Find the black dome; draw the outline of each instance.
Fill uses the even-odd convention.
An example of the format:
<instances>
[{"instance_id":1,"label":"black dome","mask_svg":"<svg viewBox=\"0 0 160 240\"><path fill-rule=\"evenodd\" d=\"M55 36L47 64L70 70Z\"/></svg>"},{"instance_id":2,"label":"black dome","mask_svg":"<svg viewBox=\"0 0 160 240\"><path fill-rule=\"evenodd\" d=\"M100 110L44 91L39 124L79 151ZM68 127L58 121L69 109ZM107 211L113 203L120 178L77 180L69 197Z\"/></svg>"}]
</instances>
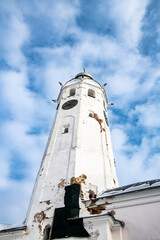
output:
<instances>
[{"instance_id":1,"label":"black dome","mask_svg":"<svg viewBox=\"0 0 160 240\"><path fill-rule=\"evenodd\" d=\"M84 72L82 72L78 74L75 76L75 79L81 77L88 77L93 80L95 79L90 75L91 74Z\"/></svg>"}]
</instances>

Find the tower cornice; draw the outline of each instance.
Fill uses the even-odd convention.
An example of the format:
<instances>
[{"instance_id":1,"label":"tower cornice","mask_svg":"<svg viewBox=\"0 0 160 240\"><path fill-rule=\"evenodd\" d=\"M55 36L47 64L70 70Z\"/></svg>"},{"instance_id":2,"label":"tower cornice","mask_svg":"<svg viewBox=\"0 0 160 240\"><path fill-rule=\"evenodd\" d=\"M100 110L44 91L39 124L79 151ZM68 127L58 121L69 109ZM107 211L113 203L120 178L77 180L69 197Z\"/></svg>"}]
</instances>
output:
<instances>
[{"instance_id":1,"label":"tower cornice","mask_svg":"<svg viewBox=\"0 0 160 240\"><path fill-rule=\"evenodd\" d=\"M96 83L102 88L101 84L93 78L91 74L84 72L82 72L76 75L76 76L65 83L64 86L66 86L71 82L75 80L80 80L82 82L85 80L91 80L92 83L92 81Z\"/></svg>"}]
</instances>

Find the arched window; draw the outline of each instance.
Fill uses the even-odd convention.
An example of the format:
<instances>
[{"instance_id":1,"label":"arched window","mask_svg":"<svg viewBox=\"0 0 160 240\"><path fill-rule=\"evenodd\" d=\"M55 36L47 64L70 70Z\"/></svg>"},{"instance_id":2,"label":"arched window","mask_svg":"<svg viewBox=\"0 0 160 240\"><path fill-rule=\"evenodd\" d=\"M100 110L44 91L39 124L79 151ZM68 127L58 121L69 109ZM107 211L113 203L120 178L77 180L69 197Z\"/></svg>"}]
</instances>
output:
<instances>
[{"instance_id":1,"label":"arched window","mask_svg":"<svg viewBox=\"0 0 160 240\"><path fill-rule=\"evenodd\" d=\"M70 96L74 96L75 94L75 89L70 89L69 97Z\"/></svg>"},{"instance_id":2,"label":"arched window","mask_svg":"<svg viewBox=\"0 0 160 240\"><path fill-rule=\"evenodd\" d=\"M95 98L95 91L91 89L88 89L88 96Z\"/></svg>"},{"instance_id":3,"label":"arched window","mask_svg":"<svg viewBox=\"0 0 160 240\"><path fill-rule=\"evenodd\" d=\"M62 132L60 133L64 134L69 132L69 124L65 125L62 127Z\"/></svg>"}]
</instances>

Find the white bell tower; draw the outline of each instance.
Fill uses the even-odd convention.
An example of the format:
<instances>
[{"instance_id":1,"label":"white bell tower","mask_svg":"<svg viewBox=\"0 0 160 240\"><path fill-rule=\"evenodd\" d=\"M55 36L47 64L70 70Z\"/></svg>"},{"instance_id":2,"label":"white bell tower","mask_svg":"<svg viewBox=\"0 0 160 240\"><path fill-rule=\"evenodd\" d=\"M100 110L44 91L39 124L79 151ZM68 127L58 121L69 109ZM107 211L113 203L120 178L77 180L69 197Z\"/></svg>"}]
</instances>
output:
<instances>
[{"instance_id":1,"label":"white bell tower","mask_svg":"<svg viewBox=\"0 0 160 240\"><path fill-rule=\"evenodd\" d=\"M28 231L33 233L33 239L43 239L42 237L37 238L38 231L41 236L44 231L44 226L51 224L51 220L53 217L54 209L64 207L64 187L76 183L81 185L80 190L81 199L87 199L91 197L90 194L96 195L107 189L118 187L118 182L116 174L114 157L113 154L109 128L107 109L108 102L104 88L96 81L93 78L90 74L84 72L79 74L74 78L62 85L57 101L57 111L54 124L50 134L48 142L41 166L37 178L29 208L26 222L28 227ZM37 231L33 231L34 227Z\"/></svg>"}]
</instances>

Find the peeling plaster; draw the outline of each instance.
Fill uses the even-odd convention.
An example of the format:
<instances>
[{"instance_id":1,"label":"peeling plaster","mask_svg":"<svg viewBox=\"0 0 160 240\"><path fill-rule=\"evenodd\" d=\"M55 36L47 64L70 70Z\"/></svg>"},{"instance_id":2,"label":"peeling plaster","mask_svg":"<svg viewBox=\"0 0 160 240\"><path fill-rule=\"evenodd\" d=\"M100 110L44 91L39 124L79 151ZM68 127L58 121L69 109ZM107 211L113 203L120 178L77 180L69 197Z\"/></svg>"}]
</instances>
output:
<instances>
[{"instance_id":1,"label":"peeling plaster","mask_svg":"<svg viewBox=\"0 0 160 240\"><path fill-rule=\"evenodd\" d=\"M38 226L40 235L42 235L42 229L43 221L46 217L46 213L45 215L44 211L39 212L41 213L36 213L34 216L34 220L32 221L36 223L37 222L40 224ZM33 225L32 225L33 227L35 226Z\"/></svg>"},{"instance_id":2,"label":"peeling plaster","mask_svg":"<svg viewBox=\"0 0 160 240\"><path fill-rule=\"evenodd\" d=\"M90 237L88 237L88 240L97 240L100 235L100 233L98 229L95 231L90 233Z\"/></svg>"},{"instance_id":3,"label":"peeling plaster","mask_svg":"<svg viewBox=\"0 0 160 240\"><path fill-rule=\"evenodd\" d=\"M23 231L23 236L29 235L28 234L28 233L26 229L24 230Z\"/></svg>"},{"instance_id":4,"label":"peeling plaster","mask_svg":"<svg viewBox=\"0 0 160 240\"><path fill-rule=\"evenodd\" d=\"M37 213L34 215L34 219L33 222L37 222L41 223L46 217L46 213L45 215L44 211L39 212L41 213Z\"/></svg>"},{"instance_id":5,"label":"peeling plaster","mask_svg":"<svg viewBox=\"0 0 160 240\"><path fill-rule=\"evenodd\" d=\"M82 184L81 186L82 183L85 184L85 179L86 181L87 177L85 174L82 174L78 177L72 177L70 181L70 184L74 184L75 183L79 185L80 185L80 198L83 199L84 195L83 191L82 190Z\"/></svg>"},{"instance_id":6,"label":"peeling plaster","mask_svg":"<svg viewBox=\"0 0 160 240\"><path fill-rule=\"evenodd\" d=\"M45 200L47 201L42 201L39 203L47 203L45 204L50 205L51 201L49 200Z\"/></svg>"},{"instance_id":7,"label":"peeling plaster","mask_svg":"<svg viewBox=\"0 0 160 240\"><path fill-rule=\"evenodd\" d=\"M100 214L104 211L106 210L106 205L110 205L113 203L109 203L105 198L105 202L103 199L103 201L100 199L95 199L91 201L91 203L87 206L87 210L88 210L90 214ZM107 213L111 213L113 216L115 213L114 209L113 211Z\"/></svg>"},{"instance_id":8,"label":"peeling plaster","mask_svg":"<svg viewBox=\"0 0 160 240\"><path fill-rule=\"evenodd\" d=\"M95 113L94 112L94 117L98 122L100 126L100 130L101 134L103 130L105 132L106 131L102 126L103 120L99 118L97 114Z\"/></svg>"},{"instance_id":9,"label":"peeling plaster","mask_svg":"<svg viewBox=\"0 0 160 240\"><path fill-rule=\"evenodd\" d=\"M65 184L65 179L61 179L58 185L58 188L63 188Z\"/></svg>"}]
</instances>

